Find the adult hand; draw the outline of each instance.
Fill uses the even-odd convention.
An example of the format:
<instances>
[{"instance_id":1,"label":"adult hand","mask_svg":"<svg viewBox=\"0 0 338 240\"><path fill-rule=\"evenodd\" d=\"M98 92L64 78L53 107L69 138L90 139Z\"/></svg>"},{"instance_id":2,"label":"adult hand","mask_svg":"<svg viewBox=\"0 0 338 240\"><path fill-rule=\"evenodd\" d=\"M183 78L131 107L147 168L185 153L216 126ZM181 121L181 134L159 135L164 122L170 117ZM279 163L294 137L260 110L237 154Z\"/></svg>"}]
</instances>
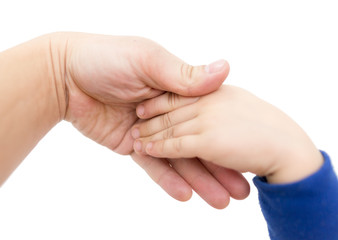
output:
<instances>
[{"instance_id":1,"label":"adult hand","mask_svg":"<svg viewBox=\"0 0 338 240\"><path fill-rule=\"evenodd\" d=\"M198 96L207 94L217 89L228 75L229 67L227 61L221 60L207 66L192 67L174 56L157 44L149 40L137 37L119 37L76 33L54 34L51 38L51 51L54 60L56 55L60 61L54 61L56 77L63 85L59 88L64 89L65 101L60 101L60 112L64 119L71 122L76 128L86 136L120 154L131 154L135 161L146 170L149 175L166 191L176 199L184 201L190 199L192 187L197 192L211 205L217 208L223 208L228 204L229 194L238 199L245 198L249 192L248 184L241 174L209 164L196 164L188 160L178 162L161 160L144 156L137 156L132 153L134 140L131 135L131 128L138 119L136 115L136 108L137 104L147 99L153 98L167 91L186 96Z\"/></svg>"}]
</instances>

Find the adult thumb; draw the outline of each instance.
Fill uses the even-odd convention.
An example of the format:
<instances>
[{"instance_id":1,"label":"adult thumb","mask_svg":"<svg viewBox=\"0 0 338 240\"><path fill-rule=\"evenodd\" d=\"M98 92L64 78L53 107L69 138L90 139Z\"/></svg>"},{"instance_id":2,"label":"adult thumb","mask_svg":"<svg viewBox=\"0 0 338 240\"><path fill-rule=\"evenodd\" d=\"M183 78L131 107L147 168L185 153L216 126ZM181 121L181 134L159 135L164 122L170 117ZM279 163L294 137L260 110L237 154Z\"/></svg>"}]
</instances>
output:
<instances>
[{"instance_id":1,"label":"adult thumb","mask_svg":"<svg viewBox=\"0 0 338 240\"><path fill-rule=\"evenodd\" d=\"M163 48L158 45L158 48L150 50L147 55L147 61L143 62L146 66L142 67L146 72L146 74L149 78L149 85L154 88L165 91L168 91L185 96L199 96L207 94L218 89L228 75L230 67L227 61L223 60L219 60L208 65L192 66L186 63Z\"/></svg>"}]
</instances>

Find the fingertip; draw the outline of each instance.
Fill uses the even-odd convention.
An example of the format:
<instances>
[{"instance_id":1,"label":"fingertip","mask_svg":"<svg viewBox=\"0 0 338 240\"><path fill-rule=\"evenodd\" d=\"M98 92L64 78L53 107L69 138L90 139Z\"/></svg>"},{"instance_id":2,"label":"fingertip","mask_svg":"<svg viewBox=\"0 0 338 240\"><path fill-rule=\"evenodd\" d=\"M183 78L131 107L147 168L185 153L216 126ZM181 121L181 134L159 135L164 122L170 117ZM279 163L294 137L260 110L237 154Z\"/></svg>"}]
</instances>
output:
<instances>
[{"instance_id":1,"label":"fingertip","mask_svg":"<svg viewBox=\"0 0 338 240\"><path fill-rule=\"evenodd\" d=\"M197 81L195 81L196 85L192 86L189 87L187 95L190 96L202 96L217 90L223 83L227 77L229 73L230 69L229 63L225 60L222 59L208 65L205 65L204 68L200 73L201 73L198 77Z\"/></svg>"},{"instance_id":2,"label":"fingertip","mask_svg":"<svg viewBox=\"0 0 338 240\"><path fill-rule=\"evenodd\" d=\"M145 108L143 104L139 104L141 105L138 105L136 109L136 113L139 118L144 119L145 113Z\"/></svg>"},{"instance_id":3,"label":"fingertip","mask_svg":"<svg viewBox=\"0 0 338 240\"><path fill-rule=\"evenodd\" d=\"M224 209L229 205L230 201L230 194L227 190L223 188L219 188L219 189L213 192L211 190L208 194L210 195L208 196L201 196L209 205L216 209L220 209L218 210Z\"/></svg>"},{"instance_id":4,"label":"fingertip","mask_svg":"<svg viewBox=\"0 0 338 240\"><path fill-rule=\"evenodd\" d=\"M227 184L227 189L229 192L232 198L236 199L237 200L242 200L246 198L250 193L250 185L246 178L239 172L232 170L228 171L227 178L223 180L225 181L229 184Z\"/></svg>"},{"instance_id":5,"label":"fingertip","mask_svg":"<svg viewBox=\"0 0 338 240\"><path fill-rule=\"evenodd\" d=\"M155 145L151 142L149 142L146 146L145 150L147 154L152 155L153 145Z\"/></svg>"},{"instance_id":6,"label":"fingertip","mask_svg":"<svg viewBox=\"0 0 338 240\"><path fill-rule=\"evenodd\" d=\"M211 206L215 208L216 209L220 210L224 209L229 205L230 201L230 196L228 195L224 196L220 197L222 198L217 199L216 198L212 204L211 202Z\"/></svg>"},{"instance_id":7,"label":"fingertip","mask_svg":"<svg viewBox=\"0 0 338 240\"><path fill-rule=\"evenodd\" d=\"M240 186L237 187L232 190L231 197L232 197L237 200L243 200L249 196L250 192L250 186L248 182L247 181L243 181Z\"/></svg>"},{"instance_id":8,"label":"fingertip","mask_svg":"<svg viewBox=\"0 0 338 240\"><path fill-rule=\"evenodd\" d=\"M178 175L177 174L176 176L177 172L170 172L165 176L164 176L158 184L162 187L162 189L166 191L170 196L179 201L184 202L185 202L191 199L193 192L191 187L185 180L185 179Z\"/></svg>"},{"instance_id":9,"label":"fingertip","mask_svg":"<svg viewBox=\"0 0 338 240\"><path fill-rule=\"evenodd\" d=\"M172 197L179 201L187 201L191 198L192 194L192 189L191 187L182 176L180 176L176 170L170 166L167 160L163 159L158 159L147 156L140 154L132 153L132 157L136 163L138 163L160 187Z\"/></svg>"},{"instance_id":10,"label":"fingertip","mask_svg":"<svg viewBox=\"0 0 338 240\"><path fill-rule=\"evenodd\" d=\"M140 129L139 131L138 127L134 126L132 130L131 129L131 134L134 139L138 139L140 136Z\"/></svg>"},{"instance_id":11,"label":"fingertip","mask_svg":"<svg viewBox=\"0 0 338 240\"><path fill-rule=\"evenodd\" d=\"M212 174L218 181L227 191L230 195L233 198L237 200L243 200L249 195L250 191L250 185L248 181L246 179L240 172L230 169L221 167L210 162L208 162L204 161L203 163Z\"/></svg>"},{"instance_id":12,"label":"fingertip","mask_svg":"<svg viewBox=\"0 0 338 240\"><path fill-rule=\"evenodd\" d=\"M133 149L134 147L135 152L140 153L142 150L142 143L139 141L138 140L134 141Z\"/></svg>"},{"instance_id":13,"label":"fingertip","mask_svg":"<svg viewBox=\"0 0 338 240\"><path fill-rule=\"evenodd\" d=\"M229 68L229 64L226 60L222 59L219 60L214 62L208 65L206 65L204 69L207 74L216 74L225 70Z\"/></svg>"},{"instance_id":14,"label":"fingertip","mask_svg":"<svg viewBox=\"0 0 338 240\"><path fill-rule=\"evenodd\" d=\"M224 79L226 79L229 74L230 70L230 66L228 62L229 61L224 60L225 62L225 70L224 75L225 73Z\"/></svg>"},{"instance_id":15,"label":"fingertip","mask_svg":"<svg viewBox=\"0 0 338 240\"><path fill-rule=\"evenodd\" d=\"M177 188L175 194L174 193L172 197L173 197L177 200L183 202L189 201L191 198L193 193L191 188L186 186L183 186L183 185L179 188Z\"/></svg>"}]
</instances>

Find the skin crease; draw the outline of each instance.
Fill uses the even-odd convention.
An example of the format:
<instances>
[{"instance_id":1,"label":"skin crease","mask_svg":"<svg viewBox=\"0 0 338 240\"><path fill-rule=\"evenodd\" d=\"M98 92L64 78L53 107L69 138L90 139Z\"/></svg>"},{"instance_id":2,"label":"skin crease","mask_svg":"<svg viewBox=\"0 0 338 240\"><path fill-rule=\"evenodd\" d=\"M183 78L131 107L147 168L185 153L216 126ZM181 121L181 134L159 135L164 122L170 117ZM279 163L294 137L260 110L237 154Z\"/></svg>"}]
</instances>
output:
<instances>
[{"instance_id":1,"label":"skin crease","mask_svg":"<svg viewBox=\"0 0 338 240\"><path fill-rule=\"evenodd\" d=\"M199 99L193 98L188 98L170 94L165 94L145 102L138 107L142 109L142 118L151 120L135 125L133 131L133 136L139 139L134 143L134 149L139 153L161 158L200 158L217 165L243 172L251 172L260 176L266 176L269 183L287 183L297 181L317 171L323 163L321 154L303 130L292 120L286 115L275 107L244 90L233 86L223 85L220 89Z\"/></svg>"},{"instance_id":2,"label":"skin crease","mask_svg":"<svg viewBox=\"0 0 338 240\"><path fill-rule=\"evenodd\" d=\"M65 120L71 122L82 134L120 154L130 154L139 165L170 195L178 200L185 201L190 198L193 189L214 208L223 208L228 205L230 196L239 199L245 198L249 193L249 185L243 176L236 171L198 161L183 160L179 161L169 159L161 160L147 156L136 155L133 151L134 140L131 134L131 128L139 119L136 114L136 106L140 103L168 91L187 96L201 96L217 89L228 75L229 67L228 63L222 60L208 66L190 66L155 43L147 39L136 37L123 37L78 33L52 33L0 53L0 81L1 97L7 100L0 103L0 110L6 111L6 118L0 119L0 148L5 150L0 152L1 166L1 184L5 181L8 177L45 134L60 121ZM17 129L9 133L8 129Z\"/></svg>"}]
</instances>

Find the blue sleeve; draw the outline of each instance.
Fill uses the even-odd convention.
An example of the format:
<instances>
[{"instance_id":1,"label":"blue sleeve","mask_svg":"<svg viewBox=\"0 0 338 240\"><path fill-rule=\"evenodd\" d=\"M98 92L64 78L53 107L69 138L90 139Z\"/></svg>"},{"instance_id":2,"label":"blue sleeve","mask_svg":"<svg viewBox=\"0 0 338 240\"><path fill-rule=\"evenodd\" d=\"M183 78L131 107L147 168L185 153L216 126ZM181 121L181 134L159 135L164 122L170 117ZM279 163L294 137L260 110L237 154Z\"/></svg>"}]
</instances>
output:
<instances>
[{"instance_id":1,"label":"blue sleeve","mask_svg":"<svg viewBox=\"0 0 338 240\"><path fill-rule=\"evenodd\" d=\"M289 184L268 184L265 178L256 176L253 181L258 190L261 209L267 222L269 232L271 240L298 240L302 239L311 240L338 240L338 181L333 169L329 156L325 152L321 152L324 158L324 163L320 169L315 173L307 178L297 182Z\"/></svg>"}]
</instances>

